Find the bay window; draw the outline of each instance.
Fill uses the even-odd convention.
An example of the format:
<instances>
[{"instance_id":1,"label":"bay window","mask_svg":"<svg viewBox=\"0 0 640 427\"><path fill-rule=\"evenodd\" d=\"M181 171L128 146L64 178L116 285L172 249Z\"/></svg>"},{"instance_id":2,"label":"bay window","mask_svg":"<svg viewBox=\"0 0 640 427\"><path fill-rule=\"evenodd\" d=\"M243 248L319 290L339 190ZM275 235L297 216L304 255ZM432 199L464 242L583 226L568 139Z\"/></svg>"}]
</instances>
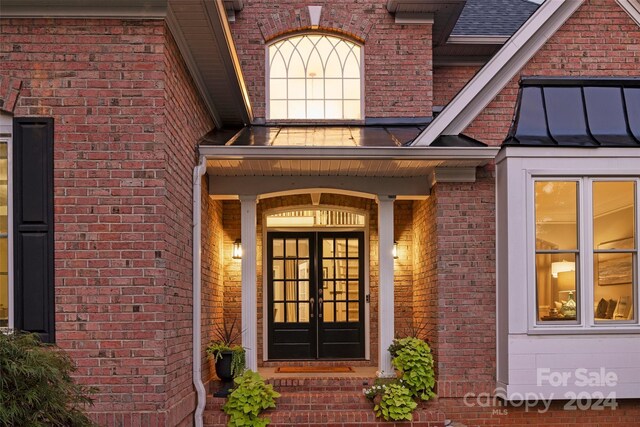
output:
<instances>
[{"instance_id":1,"label":"bay window","mask_svg":"<svg viewBox=\"0 0 640 427\"><path fill-rule=\"evenodd\" d=\"M536 177L534 181L535 250L536 322L538 326L554 326L595 327L637 324L637 316L634 311L638 288L637 265L637 213L638 179L585 177L573 178L558 178Z\"/></svg>"}]
</instances>

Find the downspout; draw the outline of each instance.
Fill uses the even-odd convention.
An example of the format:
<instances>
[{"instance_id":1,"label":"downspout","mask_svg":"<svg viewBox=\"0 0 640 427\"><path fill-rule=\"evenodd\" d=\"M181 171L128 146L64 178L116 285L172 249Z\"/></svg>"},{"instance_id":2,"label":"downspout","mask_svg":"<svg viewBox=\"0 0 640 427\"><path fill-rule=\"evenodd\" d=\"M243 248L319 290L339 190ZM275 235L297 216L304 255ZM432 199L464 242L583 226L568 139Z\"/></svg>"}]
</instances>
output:
<instances>
[{"instance_id":1,"label":"downspout","mask_svg":"<svg viewBox=\"0 0 640 427\"><path fill-rule=\"evenodd\" d=\"M193 378L193 382L197 395L197 405L194 416L194 423L195 427L203 427L203 415L206 403L206 393L202 378L201 334L201 304L202 302L201 291L201 216L202 178L206 172L206 158L201 155L199 164L194 168L193 177L193 270L192 274L193 280L192 286L193 294L193 332L192 345Z\"/></svg>"}]
</instances>

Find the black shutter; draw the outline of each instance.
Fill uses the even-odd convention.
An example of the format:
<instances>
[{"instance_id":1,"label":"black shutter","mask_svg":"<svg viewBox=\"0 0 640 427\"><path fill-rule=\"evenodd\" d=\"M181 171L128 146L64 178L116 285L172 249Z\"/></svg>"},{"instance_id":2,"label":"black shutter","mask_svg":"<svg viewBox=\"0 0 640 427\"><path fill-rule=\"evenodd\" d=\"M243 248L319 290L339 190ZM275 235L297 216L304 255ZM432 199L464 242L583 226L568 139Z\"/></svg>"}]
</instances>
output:
<instances>
[{"instance_id":1,"label":"black shutter","mask_svg":"<svg viewBox=\"0 0 640 427\"><path fill-rule=\"evenodd\" d=\"M54 236L53 213L53 118L15 118L13 124L13 194L14 272L15 317L14 321L16 329L39 333L44 342L55 342L54 317L55 312L54 291Z\"/></svg>"}]
</instances>

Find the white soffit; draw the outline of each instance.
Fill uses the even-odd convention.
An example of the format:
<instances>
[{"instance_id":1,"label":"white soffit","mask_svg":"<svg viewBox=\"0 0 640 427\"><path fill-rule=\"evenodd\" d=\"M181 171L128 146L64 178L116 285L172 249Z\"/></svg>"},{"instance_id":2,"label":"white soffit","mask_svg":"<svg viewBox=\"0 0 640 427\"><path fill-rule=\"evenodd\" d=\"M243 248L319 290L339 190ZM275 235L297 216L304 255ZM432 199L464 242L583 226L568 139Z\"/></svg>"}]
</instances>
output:
<instances>
[{"instance_id":1,"label":"white soffit","mask_svg":"<svg viewBox=\"0 0 640 427\"><path fill-rule=\"evenodd\" d=\"M482 111L535 54L582 4L585 0L546 0L538 9L494 56L458 94L419 136L414 141L411 145L416 146L428 146L441 135L457 135L463 132Z\"/></svg>"},{"instance_id":2,"label":"white soffit","mask_svg":"<svg viewBox=\"0 0 640 427\"><path fill-rule=\"evenodd\" d=\"M638 25L640 25L640 1L636 0L616 0L619 5L625 10Z\"/></svg>"}]
</instances>

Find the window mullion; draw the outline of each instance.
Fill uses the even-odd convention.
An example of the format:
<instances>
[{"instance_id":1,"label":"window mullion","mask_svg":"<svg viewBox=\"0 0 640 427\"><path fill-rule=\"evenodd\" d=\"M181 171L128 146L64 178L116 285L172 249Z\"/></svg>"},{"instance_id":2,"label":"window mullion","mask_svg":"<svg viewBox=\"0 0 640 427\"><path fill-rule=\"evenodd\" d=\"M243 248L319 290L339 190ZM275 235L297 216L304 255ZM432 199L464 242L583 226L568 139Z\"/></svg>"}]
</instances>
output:
<instances>
[{"instance_id":1,"label":"window mullion","mask_svg":"<svg viewBox=\"0 0 640 427\"><path fill-rule=\"evenodd\" d=\"M635 266L633 287L634 299L633 297L634 304L633 306L635 322L637 325L640 320L640 256L638 256L640 249L640 207L637 205L640 200L640 179L635 179L636 184L635 189L636 191L634 204L635 210L635 222L634 226L635 242L635 256L634 260Z\"/></svg>"},{"instance_id":2,"label":"window mullion","mask_svg":"<svg viewBox=\"0 0 640 427\"><path fill-rule=\"evenodd\" d=\"M594 251L593 242L594 238L593 233L594 228L593 215L593 179L589 178L584 178L581 192L583 195L581 214L581 240L580 244L581 250L580 274L579 285L583 297L580 303L583 318L581 324L586 328L593 327L595 323L593 306L594 296Z\"/></svg>"}]
</instances>

